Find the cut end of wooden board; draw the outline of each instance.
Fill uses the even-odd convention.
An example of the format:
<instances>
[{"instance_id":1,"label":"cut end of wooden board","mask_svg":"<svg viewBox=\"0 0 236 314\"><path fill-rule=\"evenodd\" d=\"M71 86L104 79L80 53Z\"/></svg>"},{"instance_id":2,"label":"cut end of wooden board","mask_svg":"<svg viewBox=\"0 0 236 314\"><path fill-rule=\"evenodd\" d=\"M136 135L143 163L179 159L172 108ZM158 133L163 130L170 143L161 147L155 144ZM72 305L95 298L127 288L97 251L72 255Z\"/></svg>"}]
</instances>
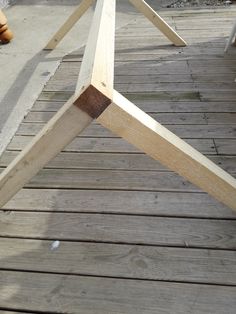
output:
<instances>
[{"instance_id":1,"label":"cut end of wooden board","mask_svg":"<svg viewBox=\"0 0 236 314\"><path fill-rule=\"evenodd\" d=\"M94 86L90 85L79 97L74 103L75 106L79 108L83 111L87 113L90 117L94 119L99 117L104 110L110 105L112 101L97 89Z\"/></svg>"}]
</instances>

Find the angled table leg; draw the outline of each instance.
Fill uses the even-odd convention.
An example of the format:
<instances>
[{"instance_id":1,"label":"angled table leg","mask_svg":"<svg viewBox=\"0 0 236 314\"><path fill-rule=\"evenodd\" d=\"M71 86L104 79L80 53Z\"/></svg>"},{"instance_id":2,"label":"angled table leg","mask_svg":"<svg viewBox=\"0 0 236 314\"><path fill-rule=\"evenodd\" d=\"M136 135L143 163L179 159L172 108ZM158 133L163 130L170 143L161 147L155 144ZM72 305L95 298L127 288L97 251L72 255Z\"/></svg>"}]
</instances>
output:
<instances>
[{"instance_id":1,"label":"angled table leg","mask_svg":"<svg viewBox=\"0 0 236 314\"><path fill-rule=\"evenodd\" d=\"M98 0L84 56L82 63L75 95L67 102L32 141L4 171L0 175L0 208L38 172L45 165L53 158L80 133L110 105L113 93L114 69L114 45L115 23L115 0ZM104 38L107 42L104 46Z\"/></svg>"},{"instance_id":2,"label":"angled table leg","mask_svg":"<svg viewBox=\"0 0 236 314\"><path fill-rule=\"evenodd\" d=\"M82 16L87 10L90 7L94 0L83 0L76 10L71 14L71 15L50 40L44 49L45 50L53 50L59 43L70 30L74 25Z\"/></svg>"},{"instance_id":3,"label":"angled table leg","mask_svg":"<svg viewBox=\"0 0 236 314\"><path fill-rule=\"evenodd\" d=\"M160 30L174 45L182 47L182 46L186 46L187 44L164 20L143 0L129 0L136 8Z\"/></svg>"},{"instance_id":4,"label":"angled table leg","mask_svg":"<svg viewBox=\"0 0 236 314\"><path fill-rule=\"evenodd\" d=\"M232 209L236 211L236 179L235 179L203 155L153 119L129 101L119 93L114 91L112 104L102 113L98 120L102 125L109 129L114 133L122 137L148 155L159 161L164 165L176 172Z\"/></svg>"},{"instance_id":5,"label":"angled table leg","mask_svg":"<svg viewBox=\"0 0 236 314\"><path fill-rule=\"evenodd\" d=\"M20 189L49 161L61 151L66 145L70 143L72 139L92 122L92 118L87 114L73 105L75 100L73 96L54 117L41 131L32 141L0 175L0 208Z\"/></svg>"},{"instance_id":6,"label":"angled table leg","mask_svg":"<svg viewBox=\"0 0 236 314\"><path fill-rule=\"evenodd\" d=\"M224 51L226 54L231 44L235 45L236 47L236 37L235 39L236 31L236 22L235 20L233 27L231 31L225 47Z\"/></svg>"}]
</instances>

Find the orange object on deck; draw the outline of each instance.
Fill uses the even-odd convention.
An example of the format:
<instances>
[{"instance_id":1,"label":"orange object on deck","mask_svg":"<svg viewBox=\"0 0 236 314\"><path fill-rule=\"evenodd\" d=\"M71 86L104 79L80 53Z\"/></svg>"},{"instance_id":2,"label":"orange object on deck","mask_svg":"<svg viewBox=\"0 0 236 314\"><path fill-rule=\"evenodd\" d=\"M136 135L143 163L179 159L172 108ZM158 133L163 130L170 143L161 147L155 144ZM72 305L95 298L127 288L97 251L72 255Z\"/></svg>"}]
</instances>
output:
<instances>
[{"instance_id":1,"label":"orange object on deck","mask_svg":"<svg viewBox=\"0 0 236 314\"><path fill-rule=\"evenodd\" d=\"M8 30L7 19L6 17L2 11L1 9L0 11L0 41L5 44L11 41L13 37L13 34L11 30L9 28Z\"/></svg>"}]
</instances>

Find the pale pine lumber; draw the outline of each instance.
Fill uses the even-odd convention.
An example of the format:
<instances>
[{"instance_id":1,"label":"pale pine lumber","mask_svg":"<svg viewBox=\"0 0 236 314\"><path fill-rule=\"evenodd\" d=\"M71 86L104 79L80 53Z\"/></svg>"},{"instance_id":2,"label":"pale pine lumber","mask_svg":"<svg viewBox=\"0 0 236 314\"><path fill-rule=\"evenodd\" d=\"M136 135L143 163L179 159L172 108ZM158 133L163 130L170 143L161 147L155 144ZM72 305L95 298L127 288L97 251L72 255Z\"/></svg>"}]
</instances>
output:
<instances>
[{"instance_id":1,"label":"pale pine lumber","mask_svg":"<svg viewBox=\"0 0 236 314\"><path fill-rule=\"evenodd\" d=\"M9 166L0 174L0 208L39 171L43 166L60 152L65 146L71 142L73 138L84 130L100 112L110 101L107 97L112 97L113 89L114 53L115 12L115 0L98 0L92 24L89 35L87 49L86 47L75 94L46 125L43 129ZM105 96L97 90L101 89ZM104 45L104 39L106 39L106 45ZM100 66L104 66L102 72Z\"/></svg>"},{"instance_id":2,"label":"pale pine lumber","mask_svg":"<svg viewBox=\"0 0 236 314\"><path fill-rule=\"evenodd\" d=\"M187 45L185 41L164 21L144 0L129 0L137 9L138 10L142 13L160 30L174 45L179 46L185 46Z\"/></svg>"},{"instance_id":3,"label":"pale pine lumber","mask_svg":"<svg viewBox=\"0 0 236 314\"><path fill-rule=\"evenodd\" d=\"M114 82L114 48L115 26L115 14L116 0L98 0L97 3L91 27L82 62L77 85L76 88L75 93L79 91L82 86L92 85L107 97L112 98Z\"/></svg>"},{"instance_id":4,"label":"pale pine lumber","mask_svg":"<svg viewBox=\"0 0 236 314\"><path fill-rule=\"evenodd\" d=\"M1 211L0 220L4 220L0 229L5 232L7 228L11 229L16 221L19 225L26 222L42 232L38 240L25 240L32 235L22 228L21 239L1 237L0 246L2 245L0 287L1 314L14 314L3 309L3 306L10 311L46 313L68 313L97 314L112 313L147 314L182 313L207 314L235 314L236 303L235 296L235 232L234 213L204 193L198 193L100 190L54 189L23 189L8 203L5 211ZM81 150L80 143L83 142L82 149L88 151L91 146L93 151L117 150L122 149L121 139L89 138L79 138L65 150ZM51 243L63 232L68 232L74 220L74 234L80 230L82 221L82 236L89 234L89 241L94 236L96 243L62 240L58 250L50 251ZM217 102L217 108L213 103L205 102L193 104L189 108L190 101L182 102L189 112L193 108L201 113L205 110L211 112L226 110L228 101L226 94L221 102ZM224 154L229 152L235 155L236 143L225 131L219 144L218 152ZM199 247L206 241L207 246L231 243L231 249L190 248L188 239L196 242ZM163 247L153 246L148 243L148 238L155 233L157 239L163 239ZM161 103L153 97L151 112L159 112L159 105L165 111L165 102ZM121 238L123 243L99 243L98 239L104 232L108 241ZM169 239L177 237L182 248L168 247ZM136 239L138 235L139 240L147 240L145 245L129 244L129 238ZM49 211L44 221L34 211ZM211 15L209 11L205 17L209 24L218 24L216 19L211 23ZM172 111L172 107L178 110L180 103L175 101L167 107ZM191 22L200 15L200 10L197 15L192 15L188 22L191 28ZM77 214L81 211L89 214L85 220ZM210 140L201 139L189 144L208 142L211 147ZM193 45L193 54L199 53L199 45ZM63 211L76 213L64 218ZM12 209L21 211L16 219ZM195 129L194 134L200 138L203 134ZM202 217L211 219L188 219L187 217ZM231 107L234 111L235 100L232 96ZM215 48L207 48L210 57ZM147 55L135 55L144 61ZM191 126L184 132L190 137ZM164 223L162 217L151 217L156 215L167 216ZM125 149L132 150L132 145L126 144ZM25 211L30 211L33 216L25 216ZM179 217L181 221L169 219L174 216ZM53 213L57 211L61 211L57 218ZM52 240L39 240L45 236ZM187 284L178 280L190 280ZM150 54L154 60L159 56ZM208 136L216 134L213 129ZM143 110L146 102L143 96ZM100 213L107 213L98 219ZM132 229L132 236L126 233ZM178 283L167 281L177 279ZM45 274L37 273L37 271L48 272ZM77 176L75 172L70 180ZM199 284L194 284L195 280L199 280ZM132 100L139 105L140 101ZM115 215L110 213L117 213L120 219ZM218 31L216 27L213 36ZM204 108L200 111L198 105ZM148 214L150 219L144 219ZM50 229L57 230L55 234ZM127 276L133 279L123 279ZM149 275L151 280L145 280ZM67 164L71 161L64 159ZM111 275L112 278L103 278ZM197 146L199 150L205 149ZM221 55L223 50L219 48ZM225 79L229 79L228 73ZM201 282L205 280L206 285Z\"/></svg>"},{"instance_id":5,"label":"pale pine lumber","mask_svg":"<svg viewBox=\"0 0 236 314\"><path fill-rule=\"evenodd\" d=\"M113 102L108 108L97 120L104 126L125 139L153 158L158 160L163 164L181 175L232 209L236 211L236 179L231 176L216 165L199 152L178 137L146 114L120 94L114 90Z\"/></svg>"},{"instance_id":6,"label":"pale pine lumber","mask_svg":"<svg viewBox=\"0 0 236 314\"><path fill-rule=\"evenodd\" d=\"M92 122L92 119L89 115L73 105L74 101L74 97L70 99L33 139L25 148L0 175L0 208L20 189L49 161L61 151L63 147L70 143L73 138Z\"/></svg>"},{"instance_id":7,"label":"pale pine lumber","mask_svg":"<svg viewBox=\"0 0 236 314\"><path fill-rule=\"evenodd\" d=\"M74 25L81 17L87 10L90 7L94 0L83 0L78 7L71 15L50 40L47 44L44 50L53 50L59 43L70 30Z\"/></svg>"}]
</instances>

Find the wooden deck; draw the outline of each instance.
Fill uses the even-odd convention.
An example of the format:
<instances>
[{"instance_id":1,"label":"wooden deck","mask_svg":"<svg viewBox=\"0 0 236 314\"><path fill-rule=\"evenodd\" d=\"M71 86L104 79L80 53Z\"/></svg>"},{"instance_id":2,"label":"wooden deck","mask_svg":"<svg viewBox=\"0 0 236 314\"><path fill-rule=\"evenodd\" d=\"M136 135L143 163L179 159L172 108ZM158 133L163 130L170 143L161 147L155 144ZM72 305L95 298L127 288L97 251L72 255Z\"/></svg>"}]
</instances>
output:
<instances>
[{"instance_id":1,"label":"wooden deck","mask_svg":"<svg viewBox=\"0 0 236 314\"><path fill-rule=\"evenodd\" d=\"M94 122L81 136L77 138L44 169L0 211L0 313L10 314L17 313L142 314L236 314L236 214L179 176L169 171L99 125ZM143 16L137 15L135 20L117 32L116 49L115 88L148 113L232 174L236 176L236 82L236 49L231 48L227 55L223 55L224 45L236 14L236 7L228 9L208 10L163 11L162 15L190 45L185 48L174 48ZM1 159L0 166L5 167L64 103L74 91L82 55L79 51L65 57L58 70L45 87L32 109L25 118ZM54 240L60 241L59 247L52 251L51 246Z\"/></svg>"}]
</instances>

